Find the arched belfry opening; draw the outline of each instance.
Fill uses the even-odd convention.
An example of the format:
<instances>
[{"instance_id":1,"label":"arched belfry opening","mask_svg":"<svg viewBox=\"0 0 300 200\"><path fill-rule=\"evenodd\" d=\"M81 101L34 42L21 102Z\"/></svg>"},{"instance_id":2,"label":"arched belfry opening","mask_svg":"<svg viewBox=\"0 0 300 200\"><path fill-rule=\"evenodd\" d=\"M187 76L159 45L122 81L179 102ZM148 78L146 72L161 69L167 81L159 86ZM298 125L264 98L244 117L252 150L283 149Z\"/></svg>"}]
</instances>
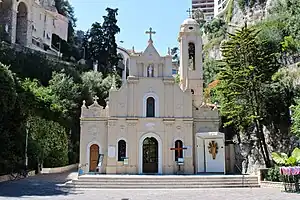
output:
<instances>
[{"instance_id":1,"label":"arched belfry opening","mask_svg":"<svg viewBox=\"0 0 300 200\"><path fill-rule=\"evenodd\" d=\"M28 9L25 3L24 2L20 2L17 9L17 13L16 38L16 43L25 46L27 45L27 41L28 17Z\"/></svg>"},{"instance_id":2,"label":"arched belfry opening","mask_svg":"<svg viewBox=\"0 0 300 200\"><path fill-rule=\"evenodd\" d=\"M189 62L189 67L191 70L195 70L195 44L191 42L188 44L188 48Z\"/></svg>"}]
</instances>

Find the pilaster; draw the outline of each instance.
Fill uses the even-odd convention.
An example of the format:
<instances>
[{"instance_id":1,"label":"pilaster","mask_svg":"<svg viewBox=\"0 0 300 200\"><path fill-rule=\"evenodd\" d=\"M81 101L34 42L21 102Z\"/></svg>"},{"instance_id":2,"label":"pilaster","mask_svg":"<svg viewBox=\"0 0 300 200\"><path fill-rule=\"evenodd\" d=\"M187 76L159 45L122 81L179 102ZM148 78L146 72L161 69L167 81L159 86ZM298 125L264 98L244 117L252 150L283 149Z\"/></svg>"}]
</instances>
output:
<instances>
[{"instance_id":1,"label":"pilaster","mask_svg":"<svg viewBox=\"0 0 300 200\"><path fill-rule=\"evenodd\" d=\"M184 127L185 133L186 135L187 133L188 137L184 137L185 139L184 144L188 149L185 150L184 163L184 173L187 174L193 174L194 172L193 153L194 155L193 149L195 148L193 142L193 121L191 120L187 120L182 123L184 123Z\"/></svg>"},{"instance_id":2,"label":"pilaster","mask_svg":"<svg viewBox=\"0 0 300 200\"><path fill-rule=\"evenodd\" d=\"M15 43L16 42L16 38L17 22L17 11L16 4L15 6L13 2L11 10L11 18L10 22L11 22L9 26L10 26L9 29L10 33L11 43Z\"/></svg>"},{"instance_id":3,"label":"pilaster","mask_svg":"<svg viewBox=\"0 0 300 200\"><path fill-rule=\"evenodd\" d=\"M117 129L116 125L117 121L116 119L109 119L108 122L108 135L107 142L108 146L107 159L106 173L109 174L116 174L116 158L117 154L116 149L116 141L115 137Z\"/></svg>"},{"instance_id":4,"label":"pilaster","mask_svg":"<svg viewBox=\"0 0 300 200\"><path fill-rule=\"evenodd\" d=\"M132 141L129 142L131 142L130 149L128 153L128 162L127 173L131 174L135 174L138 173L138 166L139 146L139 137L137 131L137 126L138 120L136 119L127 119L126 121L127 125L127 129L128 133L127 135L131 135L131 137L130 137Z\"/></svg>"},{"instance_id":5,"label":"pilaster","mask_svg":"<svg viewBox=\"0 0 300 200\"><path fill-rule=\"evenodd\" d=\"M174 172L174 165L173 154L175 152L169 149L173 147L173 137L172 139L173 133L173 127L175 123L175 119L164 119L165 131L164 137L164 141L165 141L163 146L164 150L163 171L164 174L173 174Z\"/></svg>"}]
</instances>

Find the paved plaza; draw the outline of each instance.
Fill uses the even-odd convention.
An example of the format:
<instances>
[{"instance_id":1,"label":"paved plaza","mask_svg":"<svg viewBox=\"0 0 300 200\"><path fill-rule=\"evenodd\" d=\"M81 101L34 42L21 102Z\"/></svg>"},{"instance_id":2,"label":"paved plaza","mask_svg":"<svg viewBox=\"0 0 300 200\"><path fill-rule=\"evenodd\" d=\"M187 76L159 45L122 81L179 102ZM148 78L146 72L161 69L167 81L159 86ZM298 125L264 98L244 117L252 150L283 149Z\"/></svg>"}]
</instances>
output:
<instances>
[{"instance_id":1,"label":"paved plaza","mask_svg":"<svg viewBox=\"0 0 300 200\"><path fill-rule=\"evenodd\" d=\"M252 200L293 200L300 199L300 194L290 194L281 192L279 189L245 188L237 189L168 189L141 190L143 189L131 190L112 189L94 190L75 190L62 187L60 185L70 178L70 174L58 174L54 175L41 175L17 181L2 183L0 183L0 200L35 199L76 200L153 200L182 200L186 199L193 200L205 199L214 200L245 200L243 199Z\"/></svg>"}]
</instances>

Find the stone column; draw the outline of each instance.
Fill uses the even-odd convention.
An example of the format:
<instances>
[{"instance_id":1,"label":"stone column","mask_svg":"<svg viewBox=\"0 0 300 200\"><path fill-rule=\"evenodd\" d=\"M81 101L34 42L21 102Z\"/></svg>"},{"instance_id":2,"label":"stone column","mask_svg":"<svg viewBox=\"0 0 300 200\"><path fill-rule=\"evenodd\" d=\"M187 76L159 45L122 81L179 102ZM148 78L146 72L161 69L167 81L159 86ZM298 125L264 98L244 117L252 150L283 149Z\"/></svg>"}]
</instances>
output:
<instances>
[{"instance_id":1,"label":"stone column","mask_svg":"<svg viewBox=\"0 0 300 200\"><path fill-rule=\"evenodd\" d=\"M17 22L17 12L16 8L17 9L15 5L14 6L14 2L11 9L9 29L10 35L11 43L15 43L16 42L16 38Z\"/></svg>"}]
</instances>

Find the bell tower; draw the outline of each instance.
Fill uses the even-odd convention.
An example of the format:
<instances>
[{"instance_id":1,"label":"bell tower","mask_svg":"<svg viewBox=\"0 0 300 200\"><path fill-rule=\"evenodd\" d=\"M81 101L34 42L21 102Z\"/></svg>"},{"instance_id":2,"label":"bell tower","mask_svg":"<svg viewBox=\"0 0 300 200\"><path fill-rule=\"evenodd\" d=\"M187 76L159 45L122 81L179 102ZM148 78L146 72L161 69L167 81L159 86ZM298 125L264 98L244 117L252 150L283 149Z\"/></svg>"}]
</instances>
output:
<instances>
[{"instance_id":1,"label":"bell tower","mask_svg":"<svg viewBox=\"0 0 300 200\"><path fill-rule=\"evenodd\" d=\"M203 72L202 49L202 40L200 32L200 27L196 20L191 18L187 18L181 25L178 40L180 44L180 65L179 69L180 79L180 86L183 91L190 90L193 96L193 103L197 108L202 104L203 100Z\"/></svg>"}]
</instances>

